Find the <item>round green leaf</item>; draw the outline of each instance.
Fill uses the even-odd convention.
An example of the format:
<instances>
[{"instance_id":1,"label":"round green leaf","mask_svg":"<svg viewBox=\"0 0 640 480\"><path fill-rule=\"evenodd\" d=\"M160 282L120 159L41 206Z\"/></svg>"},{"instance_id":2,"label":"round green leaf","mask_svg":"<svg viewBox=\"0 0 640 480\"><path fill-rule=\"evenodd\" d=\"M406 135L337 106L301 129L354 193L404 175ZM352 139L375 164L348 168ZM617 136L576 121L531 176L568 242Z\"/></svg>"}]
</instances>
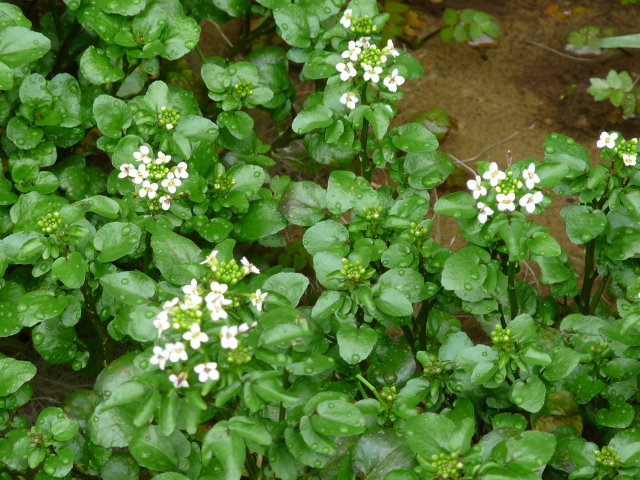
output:
<instances>
[{"instance_id":1,"label":"round green leaf","mask_svg":"<svg viewBox=\"0 0 640 480\"><path fill-rule=\"evenodd\" d=\"M132 115L129 107L124 101L108 95L100 95L94 99L92 110L97 125L100 131L106 136L114 138L119 138L124 130L130 126L132 121Z\"/></svg>"},{"instance_id":2,"label":"round green leaf","mask_svg":"<svg viewBox=\"0 0 640 480\"><path fill-rule=\"evenodd\" d=\"M96 232L94 239L94 246L100 252L96 259L101 262L112 262L135 251L138 246L142 232L138 226L132 223L120 222L112 222L106 224Z\"/></svg>"},{"instance_id":3,"label":"round green leaf","mask_svg":"<svg viewBox=\"0 0 640 480\"><path fill-rule=\"evenodd\" d=\"M29 362L16 360L9 357L0 358L0 397L6 396L15 392L26 382L32 379L36 373L36 367Z\"/></svg>"},{"instance_id":4,"label":"round green leaf","mask_svg":"<svg viewBox=\"0 0 640 480\"><path fill-rule=\"evenodd\" d=\"M353 364L359 363L367 358L377 343L378 335L376 331L366 325L362 325L359 329L355 324L347 323L349 324L342 324L338 330L337 334L337 338L340 356L348 363Z\"/></svg>"},{"instance_id":5,"label":"round green leaf","mask_svg":"<svg viewBox=\"0 0 640 480\"><path fill-rule=\"evenodd\" d=\"M132 271L130 272L119 272L108 274L100 278L100 284L112 295L118 300L129 305L139 305L147 302L155 295L156 289L156 284L151 278L139 271Z\"/></svg>"}]
</instances>

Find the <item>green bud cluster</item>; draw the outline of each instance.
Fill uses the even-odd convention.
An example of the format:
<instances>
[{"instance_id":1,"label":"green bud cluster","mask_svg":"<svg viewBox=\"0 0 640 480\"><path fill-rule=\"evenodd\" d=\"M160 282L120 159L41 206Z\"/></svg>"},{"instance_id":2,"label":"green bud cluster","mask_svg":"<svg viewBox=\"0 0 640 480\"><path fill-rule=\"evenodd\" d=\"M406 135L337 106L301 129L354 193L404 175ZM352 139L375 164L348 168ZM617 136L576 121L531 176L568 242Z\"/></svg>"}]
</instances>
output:
<instances>
[{"instance_id":1,"label":"green bud cluster","mask_svg":"<svg viewBox=\"0 0 640 480\"><path fill-rule=\"evenodd\" d=\"M158 164L154 161L146 166L146 168L149 173L149 181L156 181L163 180L170 171L171 170L164 165L166 164Z\"/></svg>"},{"instance_id":2,"label":"green bud cluster","mask_svg":"<svg viewBox=\"0 0 640 480\"><path fill-rule=\"evenodd\" d=\"M395 386L391 386L391 387L386 386L381 389L380 394L381 398L390 403L394 402L398 397L397 390Z\"/></svg>"},{"instance_id":3,"label":"green bud cluster","mask_svg":"<svg viewBox=\"0 0 640 480\"><path fill-rule=\"evenodd\" d=\"M47 442L45 438L43 436L42 432L35 430L31 429L27 434L27 435L31 440L34 446L39 447L45 447L49 446L50 442Z\"/></svg>"},{"instance_id":4,"label":"green bud cluster","mask_svg":"<svg viewBox=\"0 0 640 480\"><path fill-rule=\"evenodd\" d=\"M244 268L240 267L234 259L228 262L221 262L211 266L213 280L231 286L236 284L246 276Z\"/></svg>"},{"instance_id":5,"label":"green bud cluster","mask_svg":"<svg viewBox=\"0 0 640 480\"><path fill-rule=\"evenodd\" d=\"M435 355L429 355L428 363L423 363L423 373L428 376L433 377L437 377L441 375L444 371L445 366L446 362L439 361Z\"/></svg>"},{"instance_id":6,"label":"green bud cluster","mask_svg":"<svg viewBox=\"0 0 640 480\"><path fill-rule=\"evenodd\" d=\"M508 353L515 351L515 339L510 329L503 329L503 326L497 325L495 329L491 334L491 338L494 350L501 350Z\"/></svg>"},{"instance_id":7,"label":"green bud cluster","mask_svg":"<svg viewBox=\"0 0 640 480\"><path fill-rule=\"evenodd\" d=\"M162 209L159 199L159 197L154 198L148 201L148 208L151 213L156 213L161 211Z\"/></svg>"},{"instance_id":8,"label":"green bud cluster","mask_svg":"<svg viewBox=\"0 0 640 480\"><path fill-rule=\"evenodd\" d=\"M221 196L228 192L237 182L231 176L224 174L216 174L213 183L213 188L214 192L217 196Z\"/></svg>"},{"instance_id":9,"label":"green bud cluster","mask_svg":"<svg viewBox=\"0 0 640 480\"><path fill-rule=\"evenodd\" d=\"M182 331L190 330L191 325L195 323L200 324L202 319L203 313L199 308L195 308L183 310L184 309L174 307L171 311L170 320L173 328Z\"/></svg>"},{"instance_id":10,"label":"green bud cluster","mask_svg":"<svg viewBox=\"0 0 640 480\"><path fill-rule=\"evenodd\" d=\"M360 282L363 278L366 272L366 267L363 266L359 260L357 260L352 264L348 259L344 258L342 261L343 265L343 268L340 272L345 278L348 282L352 284L356 284Z\"/></svg>"},{"instance_id":11,"label":"green bud cluster","mask_svg":"<svg viewBox=\"0 0 640 480\"><path fill-rule=\"evenodd\" d=\"M44 216L37 222L41 229L44 234L52 234L59 230L63 223L59 212L54 212L48 214Z\"/></svg>"},{"instance_id":12,"label":"green bud cluster","mask_svg":"<svg viewBox=\"0 0 640 480\"><path fill-rule=\"evenodd\" d=\"M375 45L370 45L361 52L358 59L361 64L365 64L369 65L373 67L382 65L382 58L383 54L381 50Z\"/></svg>"},{"instance_id":13,"label":"green bud cluster","mask_svg":"<svg viewBox=\"0 0 640 480\"><path fill-rule=\"evenodd\" d=\"M363 207L362 211L366 219L370 221L376 221L380 219L380 215L382 212L382 207L380 206L370 206L368 207Z\"/></svg>"},{"instance_id":14,"label":"green bud cluster","mask_svg":"<svg viewBox=\"0 0 640 480\"><path fill-rule=\"evenodd\" d=\"M432 455L431 460L432 460L431 465L435 472L434 477L438 479L447 480L449 479L454 480L460 479L463 473L463 463L458 459L458 454L454 452L450 454L441 453Z\"/></svg>"},{"instance_id":15,"label":"green bud cluster","mask_svg":"<svg viewBox=\"0 0 640 480\"><path fill-rule=\"evenodd\" d=\"M166 128L170 124L172 129L176 126L180 119L180 114L176 111L175 111L173 107L169 107L163 106L160 111L158 115L158 121L159 125Z\"/></svg>"},{"instance_id":16,"label":"green bud cluster","mask_svg":"<svg viewBox=\"0 0 640 480\"><path fill-rule=\"evenodd\" d=\"M253 88L253 83L250 81L246 81L237 83L233 87L233 93L236 98L241 99L245 98L249 96L253 93L252 86Z\"/></svg>"},{"instance_id":17,"label":"green bud cluster","mask_svg":"<svg viewBox=\"0 0 640 480\"><path fill-rule=\"evenodd\" d=\"M505 179L501 180L495 188L495 192L506 194L510 193L514 193L523 188L523 183L517 178L513 178L513 172L507 171Z\"/></svg>"},{"instance_id":18,"label":"green bud cluster","mask_svg":"<svg viewBox=\"0 0 640 480\"><path fill-rule=\"evenodd\" d=\"M594 362L600 363L605 356L607 352L608 348L608 343L606 342L603 343L597 342L590 347L591 354Z\"/></svg>"},{"instance_id":19,"label":"green bud cluster","mask_svg":"<svg viewBox=\"0 0 640 480\"><path fill-rule=\"evenodd\" d=\"M612 150L621 157L623 154L636 155L638 154L637 148L638 142L638 138L633 138L629 140L623 140L616 144L616 145Z\"/></svg>"},{"instance_id":20,"label":"green bud cluster","mask_svg":"<svg viewBox=\"0 0 640 480\"><path fill-rule=\"evenodd\" d=\"M373 24L372 19L366 15L358 19L353 22L350 28L350 31L362 36L370 35L377 31L377 26Z\"/></svg>"},{"instance_id":21,"label":"green bud cluster","mask_svg":"<svg viewBox=\"0 0 640 480\"><path fill-rule=\"evenodd\" d=\"M596 458L596 464L608 468L616 468L620 466L620 457L615 451L614 447L610 446L604 446L599 450L594 451Z\"/></svg>"},{"instance_id":22,"label":"green bud cluster","mask_svg":"<svg viewBox=\"0 0 640 480\"><path fill-rule=\"evenodd\" d=\"M230 364L235 365L242 365L250 362L252 358L251 352L249 348L245 346L239 346L234 350L230 350L227 354L227 360Z\"/></svg>"}]
</instances>

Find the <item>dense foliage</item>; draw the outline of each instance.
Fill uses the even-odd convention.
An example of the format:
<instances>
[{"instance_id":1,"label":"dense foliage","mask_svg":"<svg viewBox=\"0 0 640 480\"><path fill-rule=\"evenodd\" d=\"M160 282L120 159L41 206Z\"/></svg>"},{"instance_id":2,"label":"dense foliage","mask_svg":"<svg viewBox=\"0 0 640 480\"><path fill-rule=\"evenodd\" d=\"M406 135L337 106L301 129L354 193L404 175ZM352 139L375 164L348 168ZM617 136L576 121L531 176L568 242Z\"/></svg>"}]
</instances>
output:
<instances>
[{"instance_id":1,"label":"dense foliage","mask_svg":"<svg viewBox=\"0 0 640 480\"><path fill-rule=\"evenodd\" d=\"M5 353L0 358L0 479L206 480L278 479L628 479L640 477L640 430L636 429L640 343L640 176L637 163L638 141L605 131L596 142L602 159L592 159L584 147L558 132L545 137L543 159L509 159L506 166L481 161L469 174L467 189L432 200L435 190L456 168L424 120L400 125L395 119L403 87L424 72L412 55L381 35L388 17L373 0L212 0L68 0L41 5L36 28L17 6L0 2L0 154L4 171L0 184L0 335ZM31 382L46 363L84 376L93 384L34 414ZM498 26L483 12L445 10L442 39L473 43L499 35ZM221 57L206 57L198 48L201 20L225 21L244 19L246 33ZM580 200L560 211L570 241L584 247L584 267L575 265L565 249L536 220L557 195L576 195ZM455 218L466 245L456 250L431 232L441 215ZM281 151L298 146L304 168L284 170ZM201 72L189 70L180 59L193 50L200 52ZM487 336L470 338L460 322L478 324ZM302 179L321 164L327 173L320 183ZM296 91L311 90L300 109Z\"/></svg>"}]
</instances>

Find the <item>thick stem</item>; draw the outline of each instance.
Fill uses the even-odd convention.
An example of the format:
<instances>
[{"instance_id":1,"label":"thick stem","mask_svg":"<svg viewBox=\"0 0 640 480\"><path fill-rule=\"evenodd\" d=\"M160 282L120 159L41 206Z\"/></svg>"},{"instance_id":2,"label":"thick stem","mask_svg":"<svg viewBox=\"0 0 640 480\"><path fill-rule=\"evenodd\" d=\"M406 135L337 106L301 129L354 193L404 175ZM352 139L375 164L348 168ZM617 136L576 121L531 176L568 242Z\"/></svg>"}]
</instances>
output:
<instances>
[{"instance_id":1,"label":"thick stem","mask_svg":"<svg viewBox=\"0 0 640 480\"><path fill-rule=\"evenodd\" d=\"M591 314L596 308L610 278L610 274L608 272L603 278L596 293L592 299L590 304L588 314Z\"/></svg>"},{"instance_id":2,"label":"thick stem","mask_svg":"<svg viewBox=\"0 0 640 480\"><path fill-rule=\"evenodd\" d=\"M515 276L516 272L517 262L508 261L508 294L511 313L511 320L517 316L518 312L518 302L516 293L515 282Z\"/></svg>"},{"instance_id":3,"label":"thick stem","mask_svg":"<svg viewBox=\"0 0 640 480\"><path fill-rule=\"evenodd\" d=\"M360 175L370 182L371 178L372 168L371 161L368 156L367 151L369 128L369 123L366 117L363 115L362 122L362 126L360 140L361 144L360 159ZM367 88L366 82L362 85L361 96L361 100L364 104L366 102Z\"/></svg>"},{"instance_id":4,"label":"thick stem","mask_svg":"<svg viewBox=\"0 0 640 480\"><path fill-rule=\"evenodd\" d=\"M230 59L242 52L257 38L269 32L276 27L273 17L271 16L263 21L256 29L250 32L251 33L238 42L224 54L224 59Z\"/></svg>"},{"instance_id":5,"label":"thick stem","mask_svg":"<svg viewBox=\"0 0 640 480\"><path fill-rule=\"evenodd\" d=\"M413 353L415 355L417 352L415 345L415 338L411 330L408 326L401 326L403 333L406 338Z\"/></svg>"},{"instance_id":6,"label":"thick stem","mask_svg":"<svg viewBox=\"0 0 640 480\"><path fill-rule=\"evenodd\" d=\"M96 305L88 285L84 284L81 288L81 291L84 297L87 312L94 328L98 336L102 346L103 366L107 366L111 362L113 354L113 343L102 322L98 315Z\"/></svg>"},{"instance_id":7,"label":"thick stem","mask_svg":"<svg viewBox=\"0 0 640 480\"><path fill-rule=\"evenodd\" d=\"M585 260L584 279L581 293L582 313L589 315L591 299L591 294L594 282L597 277L597 271L595 268L595 239L591 239L586 245L585 254Z\"/></svg>"}]
</instances>

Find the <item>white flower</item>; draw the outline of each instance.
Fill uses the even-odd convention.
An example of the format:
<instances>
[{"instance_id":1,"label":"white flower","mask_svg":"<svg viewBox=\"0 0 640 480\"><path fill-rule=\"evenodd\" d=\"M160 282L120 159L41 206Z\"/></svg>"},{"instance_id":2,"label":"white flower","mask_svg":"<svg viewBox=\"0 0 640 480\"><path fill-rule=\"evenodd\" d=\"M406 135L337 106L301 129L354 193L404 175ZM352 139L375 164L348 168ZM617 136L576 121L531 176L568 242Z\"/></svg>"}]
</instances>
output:
<instances>
[{"instance_id":1,"label":"white flower","mask_svg":"<svg viewBox=\"0 0 640 480\"><path fill-rule=\"evenodd\" d=\"M182 338L190 342L191 348L195 349L199 349L202 343L206 343L209 339L209 337L206 333L201 331L199 323L193 323L190 328L190 330L184 333Z\"/></svg>"},{"instance_id":2,"label":"white flower","mask_svg":"<svg viewBox=\"0 0 640 480\"><path fill-rule=\"evenodd\" d=\"M350 28L352 22L350 21L353 17L352 9L346 9L343 13L343 15L340 20L340 22L344 27L345 28Z\"/></svg>"},{"instance_id":3,"label":"white flower","mask_svg":"<svg viewBox=\"0 0 640 480\"><path fill-rule=\"evenodd\" d=\"M597 147L602 148L606 147L611 149L615 147L616 143L615 141L618 137L618 133L614 132L610 134L607 132L602 132L598 141L597 142Z\"/></svg>"},{"instance_id":4,"label":"white flower","mask_svg":"<svg viewBox=\"0 0 640 480\"><path fill-rule=\"evenodd\" d=\"M487 191L485 187L481 184L482 180L481 177L476 175L475 180L467 180L467 187L472 191L474 200L479 198L479 197L487 195Z\"/></svg>"},{"instance_id":5,"label":"white flower","mask_svg":"<svg viewBox=\"0 0 640 480\"><path fill-rule=\"evenodd\" d=\"M172 158L170 155L166 155L161 151L159 151L157 155L156 163L159 164L164 164L168 163L171 159Z\"/></svg>"},{"instance_id":6,"label":"white flower","mask_svg":"<svg viewBox=\"0 0 640 480\"><path fill-rule=\"evenodd\" d=\"M149 156L150 151L148 147L143 145L142 144L139 151L133 153L134 158L140 162L146 163L150 163L151 160Z\"/></svg>"},{"instance_id":7,"label":"white flower","mask_svg":"<svg viewBox=\"0 0 640 480\"><path fill-rule=\"evenodd\" d=\"M172 199L171 196L167 195L163 195L158 198L158 200L163 210L165 210L165 211L170 209Z\"/></svg>"},{"instance_id":8,"label":"white flower","mask_svg":"<svg viewBox=\"0 0 640 480\"><path fill-rule=\"evenodd\" d=\"M514 203L515 199L515 192L511 192L505 195L500 193L496 196L496 200L498 203L498 210L503 211L515 211L515 205Z\"/></svg>"},{"instance_id":9,"label":"white flower","mask_svg":"<svg viewBox=\"0 0 640 480\"><path fill-rule=\"evenodd\" d=\"M382 50L383 53L389 54L394 57L398 57L400 54L396 49L394 46L392 39L388 39L387 44Z\"/></svg>"},{"instance_id":10,"label":"white flower","mask_svg":"<svg viewBox=\"0 0 640 480\"><path fill-rule=\"evenodd\" d=\"M499 170L498 166L496 162L492 162L490 165L488 170L484 172L483 177L485 179L490 180L490 185L493 187L497 186L500 180L506 179L506 173L500 170Z\"/></svg>"},{"instance_id":11,"label":"white flower","mask_svg":"<svg viewBox=\"0 0 640 480\"><path fill-rule=\"evenodd\" d=\"M482 202L478 202L477 204L477 208L479 209L478 217L477 217L479 222L483 224L487 221L488 217L492 215L494 212L491 208Z\"/></svg>"},{"instance_id":12,"label":"white flower","mask_svg":"<svg viewBox=\"0 0 640 480\"><path fill-rule=\"evenodd\" d=\"M637 156L634 154L629 154L623 153L622 157L624 165L627 166L635 166L636 164Z\"/></svg>"},{"instance_id":13,"label":"white flower","mask_svg":"<svg viewBox=\"0 0 640 480\"><path fill-rule=\"evenodd\" d=\"M202 297L194 293L186 295L183 301L180 305L181 310L189 310L194 308L201 304L203 300Z\"/></svg>"},{"instance_id":14,"label":"white flower","mask_svg":"<svg viewBox=\"0 0 640 480\"><path fill-rule=\"evenodd\" d=\"M153 199L157 196L158 184L154 183L150 183L148 180L144 180L142 187L139 192L139 196L142 197L148 196L149 199Z\"/></svg>"},{"instance_id":15,"label":"white flower","mask_svg":"<svg viewBox=\"0 0 640 480\"><path fill-rule=\"evenodd\" d=\"M363 48L368 48L370 45L369 40L370 42L370 37L361 37L360 39L355 42L356 46Z\"/></svg>"},{"instance_id":16,"label":"white flower","mask_svg":"<svg viewBox=\"0 0 640 480\"><path fill-rule=\"evenodd\" d=\"M351 78L356 76L357 72L354 66L351 62L345 63L338 63L336 66L337 71L340 72L340 79L343 81L349 81Z\"/></svg>"},{"instance_id":17,"label":"white flower","mask_svg":"<svg viewBox=\"0 0 640 480\"><path fill-rule=\"evenodd\" d=\"M216 294L224 294L228 289L228 285L219 283L214 281L210 285L210 289L212 293Z\"/></svg>"},{"instance_id":18,"label":"white flower","mask_svg":"<svg viewBox=\"0 0 640 480\"><path fill-rule=\"evenodd\" d=\"M535 209L537 204L541 203L543 199L543 194L539 191L535 191L537 192L524 194L519 201L520 206L525 208L528 213L533 213Z\"/></svg>"},{"instance_id":19,"label":"white flower","mask_svg":"<svg viewBox=\"0 0 640 480\"><path fill-rule=\"evenodd\" d=\"M174 128L173 124L169 123L165 125L166 129L168 130L172 130Z\"/></svg>"},{"instance_id":20,"label":"white flower","mask_svg":"<svg viewBox=\"0 0 640 480\"><path fill-rule=\"evenodd\" d=\"M182 182L179 178L175 177L174 173L169 172L166 177L162 180L161 184L163 188L165 188L168 192L172 194L176 192L176 188L180 186Z\"/></svg>"},{"instance_id":21,"label":"white flower","mask_svg":"<svg viewBox=\"0 0 640 480\"><path fill-rule=\"evenodd\" d=\"M154 355L149 360L151 364L158 365L161 370L164 370L166 363L169 358L169 352L162 348L163 347L155 346L154 345L153 350Z\"/></svg>"},{"instance_id":22,"label":"white flower","mask_svg":"<svg viewBox=\"0 0 640 480\"><path fill-rule=\"evenodd\" d=\"M219 379L220 375L217 369L217 362L207 362L209 363L199 364L194 367L194 371L198 374L198 378L201 383L206 383L209 379L214 381Z\"/></svg>"},{"instance_id":23,"label":"white flower","mask_svg":"<svg viewBox=\"0 0 640 480\"><path fill-rule=\"evenodd\" d=\"M204 264L208 263L212 260L216 259L218 252L217 250L213 250L200 264Z\"/></svg>"},{"instance_id":24,"label":"white flower","mask_svg":"<svg viewBox=\"0 0 640 480\"><path fill-rule=\"evenodd\" d=\"M390 76L384 78L383 83L391 92L396 92L398 86L403 84L406 79L398 74L398 68L394 68ZM365 75L366 77L366 72Z\"/></svg>"},{"instance_id":25,"label":"white flower","mask_svg":"<svg viewBox=\"0 0 640 480\"><path fill-rule=\"evenodd\" d=\"M118 178L122 178L133 177L134 175L135 166L131 164L122 164L120 168L120 173L118 174Z\"/></svg>"},{"instance_id":26,"label":"white flower","mask_svg":"<svg viewBox=\"0 0 640 480\"><path fill-rule=\"evenodd\" d=\"M260 274L260 270L254 265L245 257L244 256L241 260L241 264L243 265L245 273L249 274L250 273Z\"/></svg>"},{"instance_id":27,"label":"white flower","mask_svg":"<svg viewBox=\"0 0 640 480\"><path fill-rule=\"evenodd\" d=\"M540 182L540 178L535 171L535 164L531 163L528 168L523 171L522 176L525 180L526 185L528 189L533 189L536 184Z\"/></svg>"},{"instance_id":28,"label":"white flower","mask_svg":"<svg viewBox=\"0 0 640 480\"><path fill-rule=\"evenodd\" d=\"M268 292L263 292L259 289L257 289L255 293L251 295L251 302L258 311L262 311L263 304L268 294Z\"/></svg>"},{"instance_id":29,"label":"white flower","mask_svg":"<svg viewBox=\"0 0 640 480\"><path fill-rule=\"evenodd\" d=\"M347 108L351 109L352 110L356 108L356 105L359 100L357 96L356 96L354 92L348 92L341 95L340 99L340 103L347 106Z\"/></svg>"},{"instance_id":30,"label":"white flower","mask_svg":"<svg viewBox=\"0 0 640 480\"><path fill-rule=\"evenodd\" d=\"M222 348L229 349L236 349L238 346L238 341L236 337L238 333L238 326L232 326L230 327L225 325L222 328L220 333L221 337L221 344Z\"/></svg>"},{"instance_id":31,"label":"white flower","mask_svg":"<svg viewBox=\"0 0 640 480\"><path fill-rule=\"evenodd\" d=\"M382 73L382 68L377 66L375 67L363 63L362 66L364 70L364 74L363 77L365 81L371 81L372 83L376 83L380 80L379 74Z\"/></svg>"},{"instance_id":32,"label":"white flower","mask_svg":"<svg viewBox=\"0 0 640 480\"><path fill-rule=\"evenodd\" d=\"M164 310L168 310L172 308L178 304L179 302L179 298L177 297L172 298L174 299L165 302L162 307Z\"/></svg>"},{"instance_id":33,"label":"white flower","mask_svg":"<svg viewBox=\"0 0 640 480\"><path fill-rule=\"evenodd\" d=\"M210 311L216 309L210 304L216 304L220 306L230 305L234 302L230 299L225 298L223 294L219 292L214 292L212 291L207 294L205 298L205 302L207 303L207 307Z\"/></svg>"},{"instance_id":34,"label":"white flower","mask_svg":"<svg viewBox=\"0 0 640 480\"><path fill-rule=\"evenodd\" d=\"M228 318L228 314L224 309L222 304L219 302L211 302L207 303L207 307L210 311L210 317L212 321L217 321L221 319L224 319Z\"/></svg>"},{"instance_id":35,"label":"white flower","mask_svg":"<svg viewBox=\"0 0 640 480\"><path fill-rule=\"evenodd\" d=\"M197 281L196 279L192 279L189 284L182 286L182 290L185 295L197 294L198 292L198 288Z\"/></svg>"},{"instance_id":36,"label":"white flower","mask_svg":"<svg viewBox=\"0 0 640 480\"><path fill-rule=\"evenodd\" d=\"M144 164L138 166L138 168L131 171L131 175L132 181L135 184L141 184L144 180L146 178L150 175Z\"/></svg>"},{"instance_id":37,"label":"white flower","mask_svg":"<svg viewBox=\"0 0 640 480\"><path fill-rule=\"evenodd\" d=\"M348 47L349 48L342 53L342 58L347 59L354 61L357 61L362 50L359 46L357 46L355 41L349 41Z\"/></svg>"},{"instance_id":38,"label":"white flower","mask_svg":"<svg viewBox=\"0 0 640 480\"><path fill-rule=\"evenodd\" d=\"M242 324L238 326L238 331L241 333L246 333L251 327L246 323L242 323Z\"/></svg>"},{"instance_id":39,"label":"white flower","mask_svg":"<svg viewBox=\"0 0 640 480\"><path fill-rule=\"evenodd\" d=\"M169 354L169 360L172 362L184 361L188 360L188 356L183 343L181 342L176 342L175 344L171 343L166 344L165 347L166 352Z\"/></svg>"},{"instance_id":40,"label":"white flower","mask_svg":"<svg viewBox=\"0 0 640 480\"><path fill-rule=\"evenodd\" d=\"M185 372L180 372L177 376L174 374L169 375L169 379L175 388L188 388L189 384L187 378L188 374Z\"/></svg>"},{"instance_id":41,"label":"white flower","mask_svg":"<svg viewBox=\"0 0 640 480\"><path fill-rule=\"evenodd\" d=\"M187 164L184 162L180 162L173 170L173 174L174 174L176 178L180 178L185 179L189 177L189 175L187 171Z\"/></svg>"},{"instance_id":42,"label":"white flower","mask_svg":"<svg viewBox=\"0 0 640 480\"><path fill-rule=\"evenodd\" d=\"M164 310L157 315L153 322L154 326L158 332L158 336L160 337L162 333L170 328L170 324L168 320L168 311Z\"/></svg>"}]
</instances>

